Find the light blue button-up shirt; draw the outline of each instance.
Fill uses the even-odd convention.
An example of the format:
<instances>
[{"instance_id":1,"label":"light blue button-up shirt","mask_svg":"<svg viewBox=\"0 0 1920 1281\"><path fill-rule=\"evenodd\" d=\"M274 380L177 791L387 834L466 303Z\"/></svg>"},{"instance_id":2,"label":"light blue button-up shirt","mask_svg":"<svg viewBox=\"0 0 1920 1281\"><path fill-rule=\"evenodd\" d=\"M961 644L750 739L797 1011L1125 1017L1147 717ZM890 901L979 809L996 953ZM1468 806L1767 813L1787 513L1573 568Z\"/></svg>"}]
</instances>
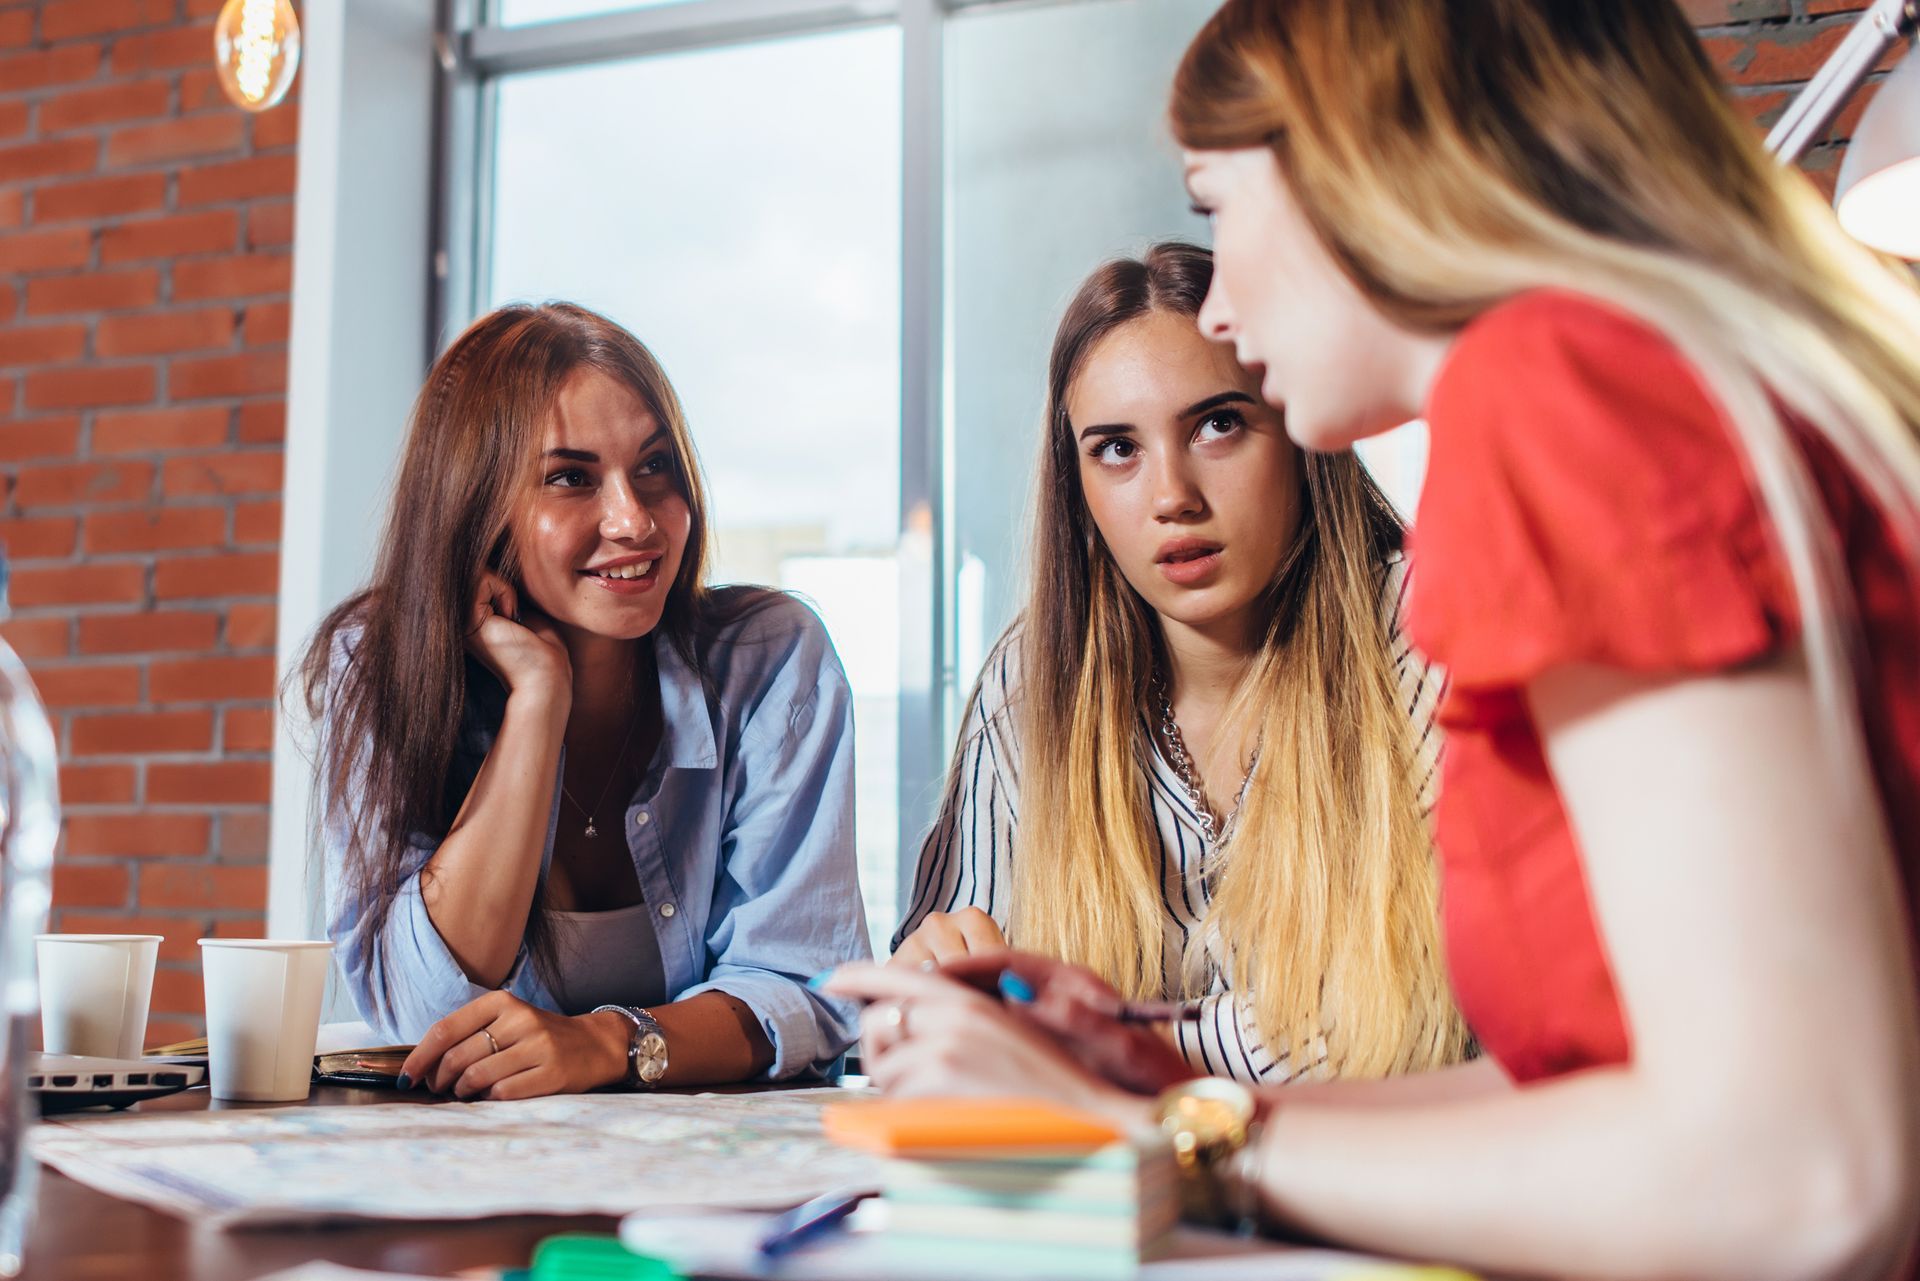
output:
<instances>
[{"instance_id":1,"label":"light blue button-up shirt","mask_svg":"<svg viewBox=\"0 0 1920 1281\"><path fill-rule=\"evenodd\" d=\"M857 1036L857 1011L807 989L810 975L871 954L855 863L852 700L846 678L824 628L806 606L787 598L729 626L701 650L706 682L664 641L654 647L662 699L663 737L624 811L622 832L652 920L672 1001L718 989L752 1009L774 1048L768 1080L827 1070ZM471 982L436 930L422 901L419 877L441 838L417 832L409 842L401 888L383 925L374 930L362 903L344 891L348 816L330 813L324 830L330 932L346 983L363 1017L384 1037L412 1043L437 1020L492 989ZM453 766L456 777L470 782L496 735L505 701L497 686L474 680ZM523 944L503 988L536 1006L560 1009ZM560 803L557 777L542 866L551 861ZM351 637L336 647L335 664L350 661Z\"/></svg>"}]
</instances>

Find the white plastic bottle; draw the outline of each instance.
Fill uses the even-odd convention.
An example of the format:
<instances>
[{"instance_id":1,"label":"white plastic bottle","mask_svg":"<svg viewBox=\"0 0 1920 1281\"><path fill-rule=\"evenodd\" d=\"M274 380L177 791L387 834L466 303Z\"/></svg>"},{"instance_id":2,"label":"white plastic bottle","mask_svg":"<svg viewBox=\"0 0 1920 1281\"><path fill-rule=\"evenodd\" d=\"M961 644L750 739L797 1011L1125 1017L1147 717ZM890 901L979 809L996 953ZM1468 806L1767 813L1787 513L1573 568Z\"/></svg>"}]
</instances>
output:
<instances>
[{"instance_id":1,"label":"white plastic bottle","mask_svg":"<svg viewBox=\"0 0 1920 1281\"><path fill-rule=\"evenodd\" d=\"M38 1020L38 993L34 939L46 928L50 898L50 874L60 826L57 781L58 760L54 736L41 701L23 665L5 640L0 638L0 1004L5 1016L0 1042L0 1276L12 1277L20 1272L34 1204L35 1170L25 1146L34 1111L24 1089L26 1060ZM0 549L0 619L6 616L7 561Z\"/></svg>"}]
</instances>

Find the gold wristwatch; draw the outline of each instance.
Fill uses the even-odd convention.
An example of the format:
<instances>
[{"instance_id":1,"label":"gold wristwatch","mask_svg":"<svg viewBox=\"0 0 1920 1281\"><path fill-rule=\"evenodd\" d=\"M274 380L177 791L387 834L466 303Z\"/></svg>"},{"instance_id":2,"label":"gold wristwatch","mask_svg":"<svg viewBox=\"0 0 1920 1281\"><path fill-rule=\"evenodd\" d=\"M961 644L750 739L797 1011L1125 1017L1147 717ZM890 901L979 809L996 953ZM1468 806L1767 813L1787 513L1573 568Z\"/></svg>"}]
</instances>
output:
<instances>
[{"instance_id":1,"label":"gold wristwatch","mask_svg":"<svg viewBox=\"0 0 1920 1281\"><path fill-rule=\"evenodd\" d=\"M1170 1139L1179 1175L1183 1214L1189 1221L1247 1231L1256 1223L1257 1190L1241 1159L1256 1137L1259 1110L1254 1092L1234 1081L1216 1077L1199 1077L1171 1087L1157 1098L1157 1114L1161 1130Z\"/></svg>"}]
</instances>

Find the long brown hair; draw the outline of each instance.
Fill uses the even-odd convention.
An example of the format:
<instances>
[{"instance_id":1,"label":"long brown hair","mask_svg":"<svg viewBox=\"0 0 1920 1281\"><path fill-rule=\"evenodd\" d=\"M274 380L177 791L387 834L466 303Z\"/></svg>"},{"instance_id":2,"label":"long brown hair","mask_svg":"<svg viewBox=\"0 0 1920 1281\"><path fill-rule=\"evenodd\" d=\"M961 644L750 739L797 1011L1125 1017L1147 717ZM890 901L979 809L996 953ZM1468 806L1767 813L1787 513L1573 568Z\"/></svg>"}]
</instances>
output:
<instances>
[{"instance_id":1,"label":"long brown hair","mask_svg":"<svg viewBox=\"0 0 1920 1281\"><path fill-rule=\"evenodd\" d=\"M1188 995L1202 995L1210 958L1218 957L1251 1000L1263 1036L1274 1053L1314 1054L1323 1040L1329 1073L1367 1077L1440 1065L1460 1058L1467 1035L1450 997L1438 940L1436 876L1413 775L1411 724L1401 700L1381 589L1403 531L1390 505L1352 454L1308 454L1300 494L1274 496L1302 507L1300 527L1264 604L1266 631L1227 720L1253 728L1263 743L1234 834L1222 851L1210 913L1182 959ZM1022 798L1009 933L1014 944L1087 964L1129 995L1158 995L1164 984L1164 906L1138 730L1161 643L1156 614L1123 578L1086 505L1066 401L1094 345L1117 328L1155 311L1195 318L1211 281L1212 255L1189 244L1164 243L1097 269L1068 304L1052 349L1028 603L1023 614L1017 719Z\"/></svg>"},{"instance_id":2,"label":"long brown hair","mask_svg":"<svg viewBox=\"0 0 1920 1281\"><path fill-rule=\"evenodd\" d=\"M1781 410L1827 440L1872 493L1897 536L1920 559L1920 298L1909 270L1873 255L1846 235L1811 183L1767 157L1751 127L1733 111L1694 33L1671 0L1227 0L1192 43L1176 75L1170 107L1174 135L1189 150L1268 149L1323 246L1376 309L1410 329L1449 333L1513 294L1546 286L1578 290L1641 318L1673 340L1721 403L1791 572L1836 775L1874 812L1852 675L1851 597L1834 536Z\"/></svg>"},{"instance_id":3,"label":"long brown hair","mask_svg":"<svg viewBox=\"0 0 1920 1281\"><path fill-rule=\"evenodd\" d=\"M508 305L476 321L435 362L415 403L371 582L323 619L296 672L309 716L322 727L316 765L320 811L348 817L347 891L363 902L376 935L405 879L411 834L445 835L472 781L453 770L457 733L469 705L469 681L493 679L466 655L466 627L483 570L517 581L513 518L537 479L543 429L567 380L580 369L595 368L632 392L660 424L670 442L676 478L691 515L687 543L656 632L699 673L701 642L714 630L775 596L764 589L710 589L705 583L710 536L705 488L679 399L653 353L619 325L576 304ZM536 960L552 960L537 890L526 933ZM336 647L350 648L350 661L335 663Z\"/></svg>"}]
</instances>

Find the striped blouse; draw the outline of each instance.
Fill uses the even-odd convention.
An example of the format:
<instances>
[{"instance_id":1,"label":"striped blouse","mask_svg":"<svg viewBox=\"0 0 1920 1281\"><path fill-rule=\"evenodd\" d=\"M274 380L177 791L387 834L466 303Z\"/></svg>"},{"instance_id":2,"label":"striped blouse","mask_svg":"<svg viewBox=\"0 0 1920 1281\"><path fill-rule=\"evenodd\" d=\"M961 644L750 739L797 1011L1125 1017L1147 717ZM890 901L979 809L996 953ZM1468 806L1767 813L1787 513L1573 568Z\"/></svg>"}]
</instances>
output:
<instances>
[{"instance_id":1,"label":"striped blouse","mask_svg":"<svg viewBox=\"0 0 1920 1281\"><path fill-rule=\"evenodd\" d=\"M1012 881L1011 858L1018 819L1018 752L1011 706L1018 686L1016 633L1010 632L996 645L976 688L941 809L920 853L911 908L892 940L894 949L933 911L950 912L976 906L1006 929ZM1188 938L1201 925L1210 904L1207 845L1183 783L1143 720L1137 727L1138 747L1157 837L1165 918L1165 992L1182 991L1182 962ZM1295 1052L1263 1044L1247 993L1229 990L1227 971L1216 956L1209 963L1210 994L1197 1000L1199 1017L1173 1024L1177 1047L1196 1070L1253 1083L1276 1084L1318 1077L1325 1055L1316 1051ZM1404 561L1397 559L1389 566L1382 595L1405 708L1414 725L1422 811L1432 812L1441 745L1434 718L1445 687L1444 675L1413 653L1399 626L1408 581Z\"/></svg>"}]
</instances>

